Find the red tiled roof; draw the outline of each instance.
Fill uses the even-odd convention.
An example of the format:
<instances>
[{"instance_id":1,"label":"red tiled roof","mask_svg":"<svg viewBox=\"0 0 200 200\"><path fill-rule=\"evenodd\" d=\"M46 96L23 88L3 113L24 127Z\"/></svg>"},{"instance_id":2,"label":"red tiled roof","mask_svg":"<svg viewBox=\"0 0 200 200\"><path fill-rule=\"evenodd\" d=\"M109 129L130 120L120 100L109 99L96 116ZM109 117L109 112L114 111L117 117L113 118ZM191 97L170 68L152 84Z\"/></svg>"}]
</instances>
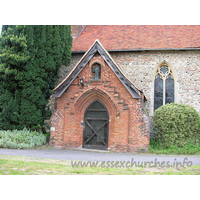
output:
<instances>
[{"instance_id":1,"label":"red tiled roof","mask_svg":"<svg viewBox=\"0 0 200 200\"><path fill-rule=\"evenodd\" d=\"M194 48L200 48L200 25L87 25L78 37L74 42L72 48L72 52L87 51L97 38L107 50L120 50L143 49L171 49Z\"/></svg>"}]
</instances>

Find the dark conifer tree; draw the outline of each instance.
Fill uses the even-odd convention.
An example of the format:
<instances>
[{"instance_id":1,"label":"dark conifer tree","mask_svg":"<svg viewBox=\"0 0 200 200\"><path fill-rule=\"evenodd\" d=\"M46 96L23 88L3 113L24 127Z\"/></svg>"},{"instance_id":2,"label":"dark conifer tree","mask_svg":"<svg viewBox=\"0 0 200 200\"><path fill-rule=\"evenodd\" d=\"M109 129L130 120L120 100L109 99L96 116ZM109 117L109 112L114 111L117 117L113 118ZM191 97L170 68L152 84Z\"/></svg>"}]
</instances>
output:
<instances>
[{"instance_id":1,"label":"dark conifer tree","mask_svg":"<svg viewBox=\"0 0 200 200\"><path fill-rule=\"evenodd\" d=\"M44 120L51 116L47 108L47 103L58 78L58 71L62 64L68 65L70 64L72 40L70 26L51 25L47 26L43 25L39 26L14 26L6 25L2 27L2 34L0 42L1 49L0 64L0 79L1 83L0 90L0 129L21 129L25 127L32 129L39 129L43 128Z\"/></svg>"},{"instance_id":2,"label":"dark conifer tree","mask_svg":"<svg viewBox=\"0 0 200 200\"><path fill-rule=\"evenodd\" d=\"M6 25L2 27L2 33L0 37L0 129L20 129L20 114L20 103L21 95L20 97L21 85L18 83L24 78L24 67L30 57L28 54L26 42L25 31L24 33L25 27L23 26L10 25Z\"/></svg>"}]
</instances>

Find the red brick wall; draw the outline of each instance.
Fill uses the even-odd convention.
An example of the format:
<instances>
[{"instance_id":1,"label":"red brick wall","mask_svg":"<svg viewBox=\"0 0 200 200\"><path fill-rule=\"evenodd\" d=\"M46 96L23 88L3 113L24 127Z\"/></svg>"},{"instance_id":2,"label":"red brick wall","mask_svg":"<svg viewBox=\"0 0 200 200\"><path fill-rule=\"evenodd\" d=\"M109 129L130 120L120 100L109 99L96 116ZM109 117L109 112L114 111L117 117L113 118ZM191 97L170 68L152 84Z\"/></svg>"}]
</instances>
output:
<instances>
[{"instance_id":1,"label":"red brick wall","mask_svg":"<svg viewBox=\"0 0 200 200\"><path fill-rule=\"evenodd\" d=\"M98 100L106 106L109 114L109 124L108 149L120 152L134 152L143 150L147 152L149 143L149 137L145 115L142 109L142 104L143 98L134 100L115 74L100 55L95 55L81 72L78 79L77 77L68 89L61 97L57 99L57 110L53 115L51 119L51 127L55 127L55 130L52 129L51 134L51 145L67 148L73 148L82 146L83 136L83 128L80 123L84 120L84 113L89 105L96 100ZM94 74L92 71L92 66L96 61L101 65L101 80L97 81L92 81ZM83 88L79 83L79 78L83 78L84 82Z\"/></svg>"}]
</instances>

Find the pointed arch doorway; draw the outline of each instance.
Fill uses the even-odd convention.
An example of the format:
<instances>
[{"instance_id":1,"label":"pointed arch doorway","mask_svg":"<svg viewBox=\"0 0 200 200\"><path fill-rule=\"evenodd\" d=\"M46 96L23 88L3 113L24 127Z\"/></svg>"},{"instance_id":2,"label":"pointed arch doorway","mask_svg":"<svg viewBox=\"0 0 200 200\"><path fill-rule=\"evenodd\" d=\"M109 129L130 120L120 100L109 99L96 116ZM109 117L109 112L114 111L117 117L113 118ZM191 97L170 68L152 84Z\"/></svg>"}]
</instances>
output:
<instances>
[{"instance_id":1,"label":"pointed arch doorway","mask_svg":"<svg viewBox=\"0 0 200 200\"><path fill-rule=\"evenodd\" d=\"M108 145L108 140L109 120L109 115L107 110L103 103L102 103L99 101L95 101L89 105L85 112L84 118L84 122L83 139L83 148L96 149L107 149Z\"/></svg>"}]
</instances>

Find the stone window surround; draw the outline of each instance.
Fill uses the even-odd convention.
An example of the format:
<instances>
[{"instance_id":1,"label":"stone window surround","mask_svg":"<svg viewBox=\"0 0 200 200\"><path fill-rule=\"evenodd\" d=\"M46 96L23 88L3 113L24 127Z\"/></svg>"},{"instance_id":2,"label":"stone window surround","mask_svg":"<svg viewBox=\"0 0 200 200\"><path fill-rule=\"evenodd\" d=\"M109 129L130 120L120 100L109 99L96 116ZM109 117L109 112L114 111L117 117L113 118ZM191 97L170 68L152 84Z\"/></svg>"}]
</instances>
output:
<instances>
[{"instance_id":1,"label":"stone window surround","mask_svg":"<svg viewBox=\"0 0 200 200\"><path fill-rule=\"evenodd\" d=\"M151 76L150 87L150 97L149 112L149 116L154 116L154 83L155 77L157 73L157 70L163 65L165 65L169 67L169 68L172 72L174 80L174 102L177 103L179 102L179 86L177 73L175 69L170 63L165 60L164 60L155 67Z\"/></svg>"}]
</instances>

